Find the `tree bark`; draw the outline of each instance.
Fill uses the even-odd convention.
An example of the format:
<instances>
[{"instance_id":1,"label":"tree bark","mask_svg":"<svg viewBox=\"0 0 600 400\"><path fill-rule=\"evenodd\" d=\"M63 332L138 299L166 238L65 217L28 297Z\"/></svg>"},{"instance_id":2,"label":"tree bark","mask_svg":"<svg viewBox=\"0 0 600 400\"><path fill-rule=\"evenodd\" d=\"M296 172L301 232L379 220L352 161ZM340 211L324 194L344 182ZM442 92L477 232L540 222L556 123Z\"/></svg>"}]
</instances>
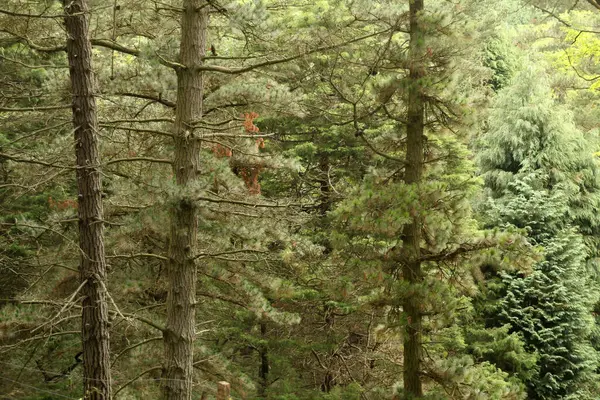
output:
<instances>
[{"instance_id":1,"label":"tree bark","mask_svg":"<svg viewBox=\"0 0 600 400\"><path fill-rule=\"evenodd\" d=\"M424 7L424 0L410 0L409 12L410 18L410 62L407 107L407 139L406 162L404 181L408 185L413 185L417 191L422 178L424 159L423 149L425 104L422 84L425 68L423 64L424 52L423 34L420 24L419 19ZM417 398L423 395L420 371L422 344L422 316L420 310L420 299L413 295L406 298L403 303L403 309L407 319L407 325L404 340L404 391L408 398ZM422 230L422 217L419 210L412 209L413 218L411 222L405 226L402 232L404 260L402 267L402 277L411 285L419 284L422 280L422 273L420 259L420 253Z\"/></svg>"},{"instance_id":2,"label":"tree bark","mask_svg":"<svg viewBox=\"0 0 600 400\"><path fill-rule=\"evenodd\" d=\"M110 400L111 394L109 347L108 310L106 298L106 266L103 233L103 207L102 202L99 146L98 142L94 76L92 68L92 48L89 36L89 12L86 0L72 0L65 7L65 24L68 37L66 48L68 59L72 89L72 103L77 173L79 234L80 258L80 280L86 284L82 287L83 300L82 308L83 382L84 398L92 400Z\"/></svg>"},{"instance_id":3,"label":"tree bark","mask_svg":"<svg viewBox=\"0 0 600 400\"><path fill-rule=\"evenodd\" d=\"M319 157L319 167L320 175L318 181L320 188L320 198L319 211L322 216L326 216L327 212L329 212L331 208L331 188L329 182L329 167L330 167L328 155L326 154L321 154Z\"/></svg>"},{"instance_id":4,"label":"tree bark","mask_svg":"<svg viewBox=\"0 0 600 400\"><path fill-rule=\"evenodd\" d=\"M168 252L167 275L169 290L167 300L167 318L164 336L164 360L162 376L162 392L164 400L190 400L192 396L193 372L193 347L195 336L195 295L197 275L194 259L197 246L197 206L191 194L186 189L196 180L199 170L199 157L200 143L195 137L192 123L202 118L203 78L202 73L197 70L202 64L202 58L205 54L209 7L204 0L184 0L181 24L180 62L184 67L177 69L178 86L174 128L174 149L173 172L180 190L173 202L171 213L170 240Z\"/></svg>"},{"instance_id":5,"label":"tree bark","mask_svg":"<svg viewBox=\"0 0 600 400\"><path fill-rule=\"evenodd\" d=\"M259 387L258 394L260 398L265 398L268 387L269 363L268 350L268 346L265 344L261 344L259 347L260 364L259 369ZM267 340L267 326L265 320L260 320L260 326L261 338L264 342Z\"/></svg>"}]
</instances>

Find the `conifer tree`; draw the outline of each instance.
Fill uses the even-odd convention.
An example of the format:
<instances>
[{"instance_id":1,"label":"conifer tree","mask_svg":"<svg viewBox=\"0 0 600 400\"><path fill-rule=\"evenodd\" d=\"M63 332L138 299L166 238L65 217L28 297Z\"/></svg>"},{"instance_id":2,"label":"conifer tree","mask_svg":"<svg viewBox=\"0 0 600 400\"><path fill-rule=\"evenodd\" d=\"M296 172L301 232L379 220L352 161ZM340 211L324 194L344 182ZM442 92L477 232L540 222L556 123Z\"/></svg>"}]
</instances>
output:
<instances>
[{"instance_id":1,"label":"conifer tree","mask_svg":"<svg viewBox=\"0 0 600 400\"><path fill-rule=\"evenodd\" d=\"M418 194L423 176L424 158L425 90L422 85L425 78L426 65L424 61L426 52L425 41L425 33L422 23L424 8L424 0L414 0L409 3L409 64L407 88L406 162L404 173L404 183L412 186ZM406 296L402 305L407 321L406 331L404 341L404 390L408 398L417 398L423 395L421 375L422 343L422 319L421 302L417 296ZM402 242L402 277L409 285L419 285L423 279L421 252L423 217L420 212L415 210L410 221L404 226L401 238Z\"/></svg>"},{"instance_id":2,"label":"conifer tree","mask_svg":"<svg viewBox=\"0 0 600 400\"><path fill-rule=\"evenodd\" d=\"M422 30L415 45L421 52L414 54L401 44L409 42L409 24L396 27L406 42L391 40L380 45L383 50L370 59L358 51L355 59L347 55L353 68L363 65L363 81L354 85L347 73L337 82L334 68L328 80L340 100L339 110L347 109L354 126L354 135L360 139L364 149L372 154L371 167L333 212L336 234L332 239L335 259L348 258L348 276L344 290L362 294L353 307L387 307L385 324L391 330L379 333L384 336L396 331L414 353L392 352L400 361L407 378L401 382L408 390L398 390L398 397L421 396L424 381L430 395L454 386L462 379L473 393L494 388L494 396L518 395L520 389L493 366L486 363L478 364L464 354L454 312L455 308L468 307L468 296L453 287L452 283L470 281L468 268L462 269L471 255L496 244L496 238L477 233L469 212L468 198L476 189L476 181L471 179L473 172L463 143L456 133L455 127L468 131L468 122L455 100L469 98L473 105L478 99L477 67L463 80L453 77L454 71L443 69L460 58L465 64L474 65L461 30L441 33L435 27L450 19L453 26L461 26L466 13L458 17L451 10L432 6L416 14ZM406 185L406 173L410 168L408 156L408 134L426 127L427 138L413 138L414 161L422 160L423 176L418 184ZM413 224L415 217L422 226L417 234L420 238L418 250L402 239L403 231ZM410 327L422 317L422 326L411 338ZM441 354L449 348L456 356L443 361ZM411 282L407 270L416 271L415 267L423 269ZM415 115L420 107L428 111L427 118L422 114L423 122ZM440 337L455 337L456 341L434 341ZM419 305L411 315L409 301ZM413 113L413 126L407 118L407 110ZM443 279L445 268L449 268L449 281ZM398 8L393 10L400 15L407 10ZM409 72L416 67L414 81ZM408 363L415 363L410 370L406 368ZM453 215L451 224L445 217ZM415 258L412 250L421 255ZM398 348L405 347L396 341ZM423 147L418 150L420 140Z\"/></svg>"},{"instance_id":3,"label":"conifer tree","mask_svg":"<svg viewBox=\"0 0 600 400\"><path fill-rule=\"evenodd\" d=\"M198 222L197 207L187 187L193 184L201 167L199 163L199 145L193 125L202 119L202 102L204 93L203 74L197 69L201 66L206 42L209 4L199 0L190 0L183 3L179 61L181 65L177 67L177 105L173 131L174 148L173 172L177 185L181 187L180 199L173 200L167 270L169 285L167 300L167 316L164 334L165 353L162 380L164 400L188 400L192 398L194 344L195 336L195 316L197 275L195 261L197 245Z\"/></svg>"},{"instance_id":4,"label":"conifer tree","mask_svg":"<svg viewBox=\"0 0 600 400\"><path fill-rule=\"evenodd\" d=\"M585 210L595 206L598 195L597 164L589 150L588 142L573 124L570 114L554 103L550 90L538 69L530 68L516 75L513 83L499 94L490 121L489 130L481 138L483 150L480 154L480 164L490 196L485 204L488 226L506 225L525 229L532 244L543 247L544 260L537 264L530 275L505 275L503 279L506 291L499 300L498 310L501 314L496 323L509 323L512 331L521 334L528 350L538 354L537 373L526 382L530 397L538 399L565 398L586 398L589 383L596 379L594 372L598 364L598 356L588 342L592 325L591 308L597 296L593 292L589 272L586 268L586 260L594 249L584 246L585 233L590 226L596 226L595 218Z\"/></svg>"},{"instance_id":5,"label":"conifer tree","mask_svg":"<svg viewBox=\"0 0 600 400\"><path fill-rule=\"evenodd\" d=\"M78 309L82 315L80 328L83 345L81 351L75 350L75 362L60 372L47 373L42 365L40 369L46 381L59 380L69 375L78 364L83 364L83 392L86 399L107 399L111 397L111 381L109 361L109 316L107 303L106 268L103 233L104 229L100 157L96 102L96 89L92 63L92 53L89 35L89 10L86 2L76 1L61 7L56 4L47 7L53 14L50 20L62 20L68 34L64 45L65 36L58 34L61 45L45 47L32 44L27 37L29 30L43 32L42 38L54 30L43 31L52 25L44 23L45 18L37 14L3 9L2 13L8 20L3 31L8 37L3 43L9 53L17 58L6 57L12 63L19 63L19 49L26 45L32 49L26 54L32 60L44 59L46 63L41 65L19 64L37 76L38 89L45 88L49 81L46 69L56 68L57 76L64 78L62 91L50 94L42 90L35 95L24 92L17 97L2 99L10 104L17 98L27 107L8 107L3 111L11 113L32 113L31 126L39 126L30 134L16 133L5 158L22 165L37 165L53 171L39 183L9 184L5 187L28 191L42 187L36 197L45 198L47 207L64 210L68 209L76 213L79 229L73 252L78 261L79 280L71 274L70 281L77 282L59 312L39 325L35 323L30 332L35 340L37 331L41 331L41 339L53 337L51 331L66 320L61 313L82 299L82 304ZM66 122L61 122L63 106L45 106L45 101L71 102L73 131L75 135L75 166L69 165L70 155L60 161L42 161L36 156L42 153L41 160L47 160L48 149L26 143L28 138L49 132L61 135ZM75 199L48 196L48 186L55 184L52 180L66 171L75 171L76 179L70 187L75 193ZM38 223L47 219L48 209L36 212L36 223L31 224L25 214L19 215L9 223L18 232L20 222L34 230L42 230L35 235L39 236L49 229ZM54 110L56 119L51 123L36 119L36 104L40 110ZM54 53L65 50L67 58L52 56L42 57L35 53ZM52 302L39 299L35 303L52 307ZM46 273L59 263L49 261ZM64 148L57 146L52 151L63 154ZM35 257L39 262L44 258L39 251ZM15 301L19 293L14 293L10 300ZM40 9L35 5L31 8L36 12ZM31 236L35 232L30 232L22 237ZM22 83L17 81L13 84L17 87ZM69 70L69 75L60 73ZM47 316L44 311L39 317ZM42 274L34 284L42 279ZM59 193L50 188L50 192ZM66 84L70 76L70 84Z\"/></svg>"},{"instance_id":6,"label":"conifer tree","mask_svg":"<svg viewBox=\"0 0 600 400\"><path fill-rule=\"evenodd\" d=\"M73 124L75 133L75 146L78 196L77 205L79 222L80 271L81 291L83 296L82 307L82 343L84 398L92 400L110 400L112 396L109 351L109 319L106 288L106 266L103 228L104 222L101 175L99 168L101 164L95 92L96 88L92 64L92 48L89 37L89 10L86 0L75 0L65 6L65 24L67 35L66 49L69 65L72 95Z\"/></svg>"}]
</instances>

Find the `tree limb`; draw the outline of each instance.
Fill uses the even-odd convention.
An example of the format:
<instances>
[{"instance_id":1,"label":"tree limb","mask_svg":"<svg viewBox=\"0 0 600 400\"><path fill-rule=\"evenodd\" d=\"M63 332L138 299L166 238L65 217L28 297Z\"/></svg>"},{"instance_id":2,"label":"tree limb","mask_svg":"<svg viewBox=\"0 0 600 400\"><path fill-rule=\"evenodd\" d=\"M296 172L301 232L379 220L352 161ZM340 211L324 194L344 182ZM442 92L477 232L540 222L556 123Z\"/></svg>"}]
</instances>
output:
<instances>
[{"instance_id":1,"label":"tree limb","mask_svg":"<svg viewBox=\"0 0 600 400\"><path fill-rule=\"evenodd\" d=\"M118 92L120 93L116 93L116 95L125 96L143 99L150 100L154 102L158 103L170 108L174 108L176 107L176 103L163 98L159 96L155 96L151 95L134 93L128 92Z\"/></svg>"},{"instance_id":2,"label":"tree limb","mask_svg":"<svg viewBox=\"0 0 600 400\"><path fill-rule=\"evenodd\" d=\"M13 108L5 107L0 107L0 112L31 112L44 111L64 109L71 108L73 104L69 104L65 105L48 106L32 107Z\"/></svg>"},{"instance_id":3,"label":"tree limb","mask_svg":"<svg viewBox=\"0 0 600 400\"><path fill-rule=\"evenodd\" d=\"M258 68L270 66L288 62L309 55L330 50L361 41L387 32L392 28L355 38L341 43L320 47L290 56L258 63L246 67L234 68L229 68L220 66L204 65L196 67L196 71L209 71L227 74L239 74L251 71Z\"/></svg>"},{"instance_id":4,"label":"tree limb","mask_svg":"<svg viewBox=\"0 0 600 400\"><path fill-rule=\"evenodd\" d=\"M159 159L148 157L133 157L129 158L123 158L110 160L104 163L104 165L108 166L109 165L122 162L131 162L146 161L156 163L172 164L172 161L168 159Z\"/></svg>"},{"instance_id":5,"label":"tree limb","mask_svg":"<svg viewBox=\"0 0 600 400\"><path fill-rule=\"evenodd\" d=\"M133 378L128 381L116 390L114 394L113 393L113 398L117 399L116 398L117 394L129 385L134 382L141 377L146 374L156 370L160 370L163 368L160 366L157 366L153 367L143 371Z\"/></svg>"}]
</instances>

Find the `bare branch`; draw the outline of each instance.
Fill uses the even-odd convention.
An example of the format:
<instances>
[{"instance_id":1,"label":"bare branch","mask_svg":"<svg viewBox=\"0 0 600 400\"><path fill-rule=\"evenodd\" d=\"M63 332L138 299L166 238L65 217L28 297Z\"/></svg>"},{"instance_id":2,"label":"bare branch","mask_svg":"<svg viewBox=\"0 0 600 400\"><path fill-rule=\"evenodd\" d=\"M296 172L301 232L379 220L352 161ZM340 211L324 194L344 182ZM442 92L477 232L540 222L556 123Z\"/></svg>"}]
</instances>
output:
<instances>
[{"instance_id":1,"label":"bare branch","mask_svg":"<svg viewBox=\"0 0 600 400\"><path fill-rule=\"evenodd\" d=\"M160 95L156 96L145 94L134 93L128 92L118 92L120 93L116 93L116 95L125 96L143 99L150 100L154 102L158 103L170 108L175 108L177 104L173 102L166 99L163 99Z\"/></svg>"},{"instance_id":2,"label":"bare branch","mask_svg":"<svg viewBox=\"0 0 600 400\"><path fill-rule=\"evenodd\" d=\"M58 164L54 164L42 161L32 159L28 159L16 157L9 154L4 153L0 153L0 158L4 158L15 162L24 163L28 163L33 164L40 165L52 168L71 169L77 169L73 166L67 166Z\"/></svg>"},{"instance_id":3,"label":"bare branch","mask_svg":"<svg viewBox=\"0 0 600 400\"><path fill-rule=\"evenodd\" d=\"M66 65L56 65L52 64L38 65L33 65L27 64L18 60L14 59L1 55L0 54L0 59L2 59L22 66L26 68L33 69L65 69L69 67Z\"/></svg>"},{"instance_id":4,"label":"bare branch","mask_svg":"<svg viewBox=\"0 0 600 400\"><path fill-rule=\"evenodd\" d=\"M156 336L136 343L127 347L117 354L114 359L111 365L114 366L117 360L124 354L129 351L148 343L155 341L161 340L164 338L161 336Z\"/></svg>"},{"instance_id":5,"label":"bare branch","mask_svg":"<svg viewBox=\"0 0 600 400\"><path fill-rule=\"evenodd\" d=\"M60 310L55 316L45 323L37 327L30 332L35 333L36 331L41 329L47 325L53 325L56 320L62 313L75 304L75 299L76 295L80 292L83 287L88 281L86 278L72 294L68 299Z\"/></svg>"},{"instance_id":6,"label":"bare branch","mask_svg":"<svg viewBox=\"0 0 600 400\"><path fill-rule=\"evenodd\" d=\"M116 124L127 123L152 123L157 122L174 123L174 120L171 118L152 118L148 119L125 119L113 120L99 121L103 124L105 124L108 126Z\"/></svg>"},{"instance_id":7,"label":"bare branch","mask_svg":"<svg viewBox=\"0 0 600 400\"><path fill-rule=\"evenodd\" d=\"M65 109L70 108L73 106L70 104L66 105L47 106L33 107L11 108L4 107L0 107L0 112L34 112L54 110Z\"/></svg>"},{"instance_id":8,"label":"bare branch","mask_svg":"<svg viewBox=\"0 0 600 400\"><path fill-rule=\"evenodd\" d=\"M311 204L290 203L284 204L272 203L274 204L264 203L255 203L233 200L214 198L201 196L196 198L197 201L203 201L215 203L219 203L241 205L248 206L258 208L258 207L271 208L283 208L295 206L306 206Z\"/></svg>"},{"instance_id":9,"label":"bare branch","mask_svg":"<svg viewBox=\"0 0 600 400\"><path fill-rule=\"evenodd\" d=\"M531 3L531 5L535 8L552 17L565 26L566 26L577 31L585 33L591 33L600 34L600 31L598 31L587 29L583 29L575 27L572 24L565 20L555 13L551 11L541 7L535 4ZM587 0L591 3L591 5L594 0Z\"/></svg>"},{"instance_id":10,"label":"bare branch","mask_svg":"<svg viewBox=\"0 0 600 400\"><path fill-rule=\"evenodd\" d=\"M109 165L122 162L137 162L144 161L156 163L172 164L172 161L167 159L159 159L148 157L133 157L129 158L123 158L110 160L104 163L104 165L108 166Z\"/></svg>"},{"instance_id":11,"label":"bare branch","mask_svg":"<svg viewBox=\"0 0 600 400\"><path fill-rule=\"evenodd\" d=\"M160 370L163 368L160 366L157 366L153 367L143 371L133 378L128 381L116 390L114 394L113 393L113 398L116 398L118 393L144 375L156 370Z\"/></svg>"},{"instance_id":12,"label":"bare branch","mask_svg":"<svg viewBox=\"0 0 600 400\"><path fill-rule=\"evenodd\" d=\"M164 256L159 255L150 253L134 253L136 254L122 255L117 255L117 254L109 256L106 256L107 259L112 258L128 258L128 259L145 257L150 258L154 258L162 260L168 260L168 258Z\"/></svg>"},{"instance_id":13,"label":"bare branch","mask_svg":"<svg viewBox=\"0 0 600 400\"><path fill-rule=\"evenodd\" d=\"M202 292L196 292L197 295L214 299L240 306L241 307L245 309L248 309L248 305L237 300L222 296L217 294Z\"/></svg>"},{"instance_id":14,"label":"bare branch","mask_svg":"<svg viewBox=\"0 0 600 400\"><path fill-rule=\"evenodd\" d=\"M125 126L121 126L101 123L102 124L99 124L100 127L117 129L122 130L127 130L135 132L146 133L151 133L163 136L171 137L172 139L173 135L174 134L164 131L157 130L151 129L147 129L137 128Z\"/></svg>"}]
</instances>

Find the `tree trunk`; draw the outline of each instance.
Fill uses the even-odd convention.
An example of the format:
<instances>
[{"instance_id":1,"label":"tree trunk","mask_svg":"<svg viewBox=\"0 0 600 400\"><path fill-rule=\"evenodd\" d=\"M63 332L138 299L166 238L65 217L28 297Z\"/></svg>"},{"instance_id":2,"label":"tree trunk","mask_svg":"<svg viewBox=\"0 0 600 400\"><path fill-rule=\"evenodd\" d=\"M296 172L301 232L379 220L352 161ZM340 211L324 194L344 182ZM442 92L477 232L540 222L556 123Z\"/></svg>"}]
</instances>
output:
<instances>
[{"instance_id":1,"label":"tree trunk","mask_svg":"<svg viewBox=\"0 0 600 400\"><path fill-rule=\"evenodd\" d=\"M331 208L331 189L329 181L329 167L330 167L328 155L326 154L321 154L319 157L319 169L320 173L318 181L320 188L320 198L319 211L322 216L326 216L327 212L329 212Z\"/></svg>"},{"instance_id":2,"label":"tree trunk","mask_svg":"<svg viewBox=\"0 0 600 400\"><path fill-rule=\"evenodd\" d=\"M171 211L170 242L168 251L167 276L169 287L167 302L167 318L164 336L164 361L162 377L162 391L164 400L188 400L192 398L193 371L193 347L195 336L195 295L197 275L194 259L197 239L197 206L191 194L185 189L196 180L199 170L199 154L200 144L194 134L192 123L198 121L202 116L203 80L202 73L198 71L205 53L209 6L202 0L184 0L181 27L180 62L184 67L177 69L178 86L177 93L177 103L174 127L174 151L173 170L176 181L181 190L174 200Z\"/></svg>"},{"instance_id":3,"label":"tree trunk","mask_svg":"<svg viewBox=\"0 0 600 400\"><path fill-rule=\"evenodd\" d=\"M425 68L423 64L424 52L423 36L419 21L420 15L424 7L424 0L410 0L410 60L408 92L406 169L404 181L408 185L413 185L416 191L422 178L424 157L423 153L424 121L425 102L423 96L422 80ZM410 398L421 397L423 393L420 375L421 351L421 336L422 316L419 308L420 299L414 295L408 297L403 304L403 309L408 320L404 342L404 388L406 395ZM413 210L413 217L412 222L406 225L403 231L403 246L404 260L402 268L402 278L412 285L420 283L422 279L420 256L422 217L419 210Z\"/></svg>"},{"instance_id":4,"label":"tree trunk","mask_svg":"<svg viewBox=\"0 0 600 400\"><path fill-rule=\"evenodd\" d=\"M265 344L261 344L259 347L260 364L259 369L259 387L258 394L260 398L265 398L268 387L269 363L268 350L268 346ZM267 336L267 326L265 320L261 320L260 323L261 339L266 342Z\"/></svg>"},{"instance_id":5,"label":"tree trunk","mask_svg":"<svg viewBox=\"0 0 600 400\"><path fill-rule=\"evenodd\" d=\"M88 30L88 20L89 12L86 0L72 0L65 7L65 24L68 37L66 46L72 87L73 121L75 132L75 147L77 171L79 232L80 260L80 280L85 283L82 289L83 300L82 307L83 382L84 383L84 399L107 400L111 398L109 350L108 309L106 299L106 267L103 236L103 209L102 202L99 146L97 133L98 127L94 91L95 85L92 67L92 50Z\"/></svg>"}]
</instances>

